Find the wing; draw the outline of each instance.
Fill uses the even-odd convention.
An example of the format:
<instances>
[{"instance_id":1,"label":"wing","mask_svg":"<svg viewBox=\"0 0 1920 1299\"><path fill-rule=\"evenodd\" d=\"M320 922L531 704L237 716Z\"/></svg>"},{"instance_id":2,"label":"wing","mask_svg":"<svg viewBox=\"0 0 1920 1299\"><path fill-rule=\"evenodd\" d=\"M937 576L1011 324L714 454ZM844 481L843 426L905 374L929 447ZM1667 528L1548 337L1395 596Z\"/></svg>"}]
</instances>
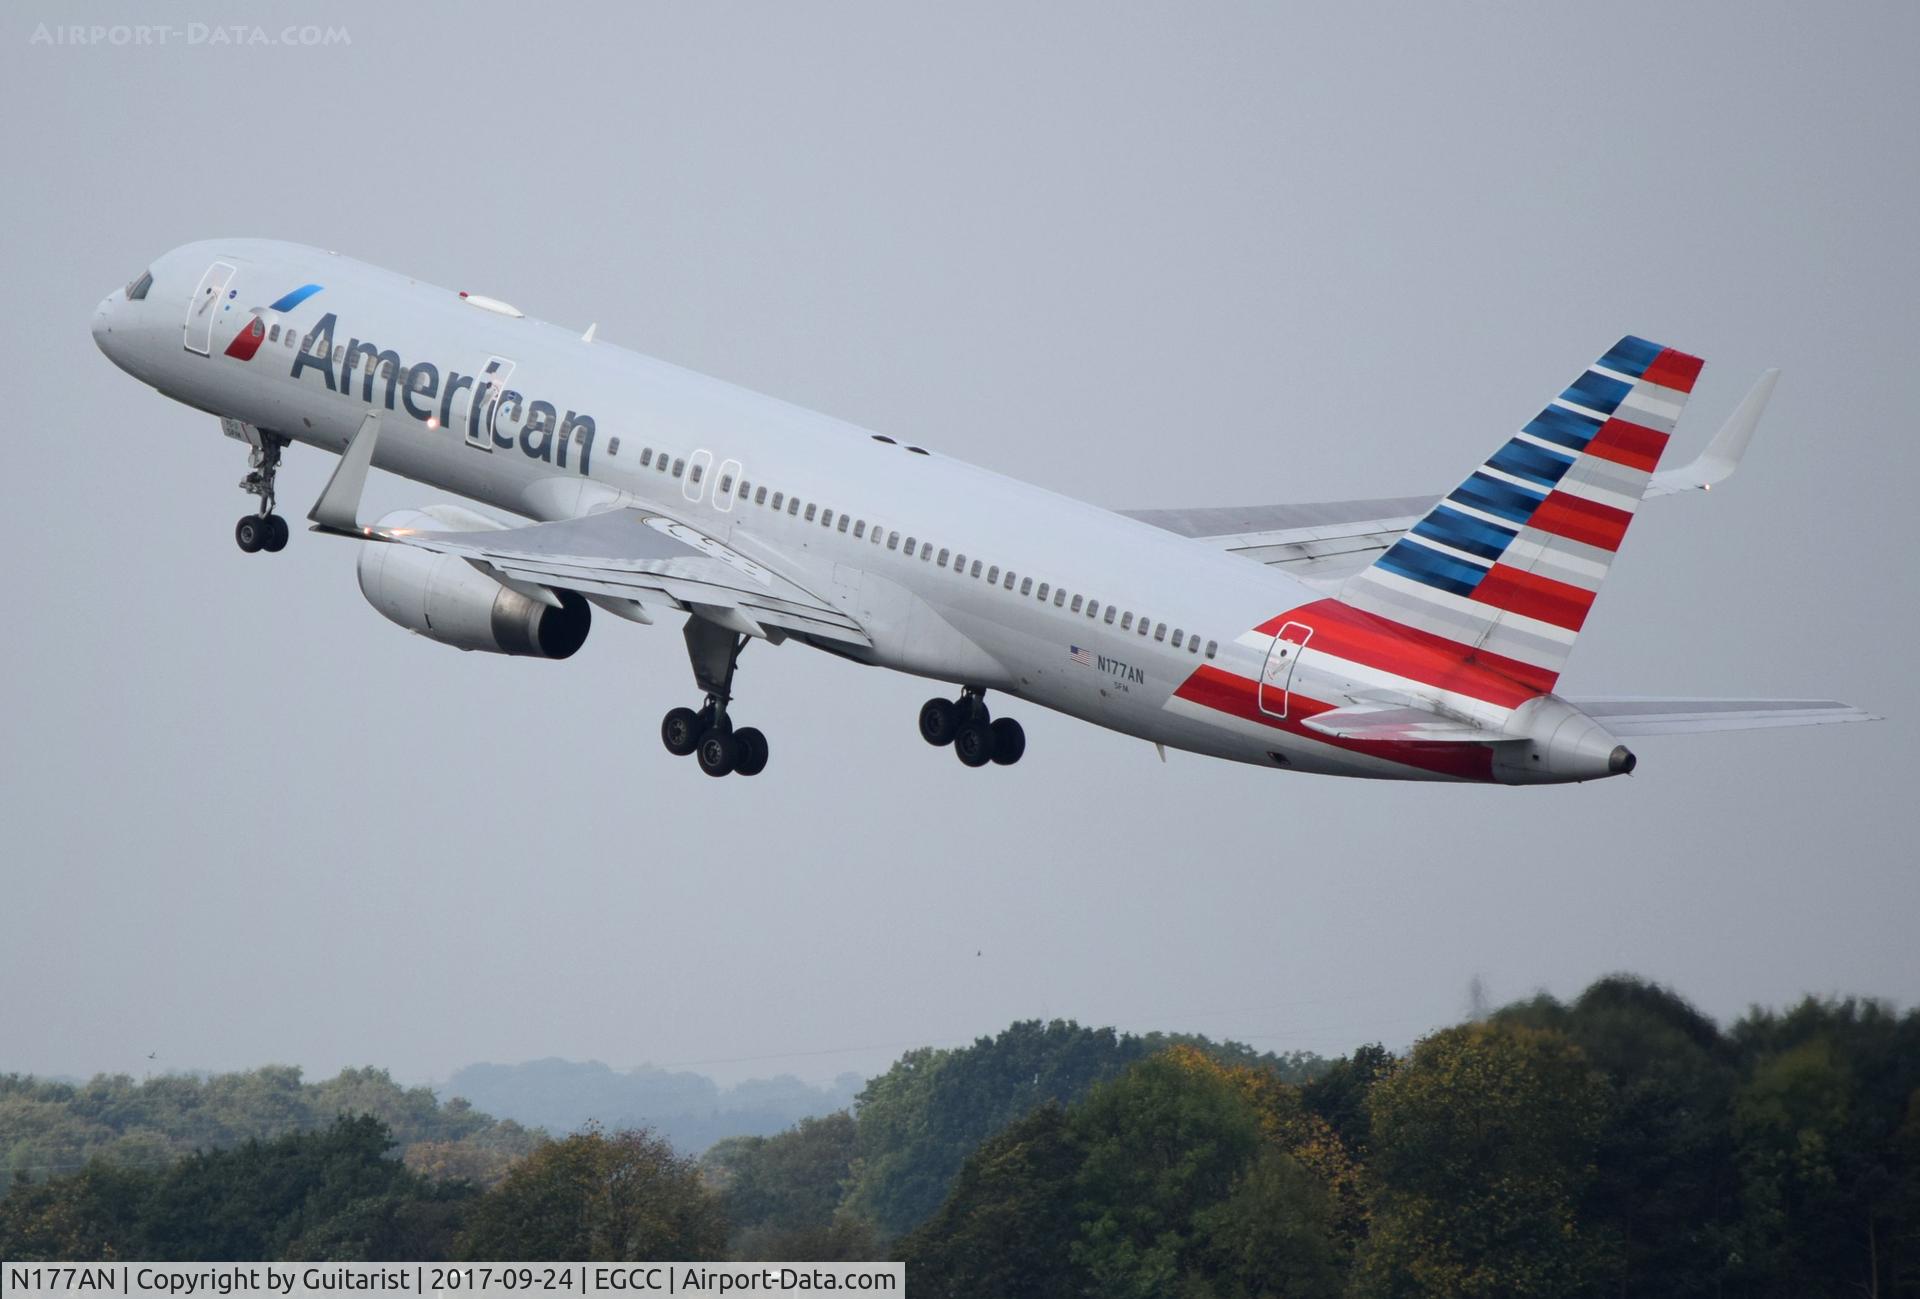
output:
<instances>
[{"instance_id":1,"label":"wing","mask_svg":"<svg viewBox=\"0 0 1920 1299\"><path fill-rule=\"evenodd\" d=\"M1333 586L1366 567L1435 506L1437 495L1324 503L1121 511L1128 516L1262 563L1277 566L1304 580ZM1777 368L1765 371L1700 455L1686 465L1654 473L1645 494L1648 498L1708 489L1731 478L1745 453L1779 375Z\"/></svg>"},{"instance_id":2,"label":"wing","mask_svg":"<svg viewBox=\"0 0 1920 1299\"><path fill-rule=\"evenodd\" d=\"M786 578L677 520L636 508L616 508L571 519L479 532L445 532L373 527L361 530L367 538L460 556L505 583L568 589L607 600L659 604L696 612L745 634L766 636L769 628L868 647L872 643L858 622Z\"/></svg>"},{"instance_id":3,"label":"wing","mask_svg":"<svg viewBox=\"0 0 1920 1299\"><path fill-rule=\"evenodd\" d=\"M1835 700L1704 699L1644 697L1583 698L1570 698L1566 701L1602 723L1611 733L1621 737L1752 729L1879 720L1877 716Z\"/></svg>"},{"instance_id":4,"label":"wing","mask_svg":"<svg viewBox=\"0 0 1920 1299\"><path fill-rule=\"evenodd\" d=\"M695 613L737 632L774 639L788 632L869 648L873 642L855 620L780 574L678 520L649 509L615 508L559 520L479 532L432 531L364 525L358 521L358 508L379 435L379 414L367 414L309 515L319 531L461 556L480 571L544 604L556 599L546 588L568 589L593 598L614 613L650 621L636 612L640 605L659 604Z\"/></svg>"},{"instance_id":5,"label":"wing","mask_svg":"<svg viewBox=\"0 0 1920 1299\"><path fill-rule=\"evenodd\" d=\"M1260 563L1278 566L1303 579L1336 582L1365 567L1435 505L1436 495L1307 504L1122 511L1127 516L1180 535L1195 538Z\"/></svg>"}]
</instances>

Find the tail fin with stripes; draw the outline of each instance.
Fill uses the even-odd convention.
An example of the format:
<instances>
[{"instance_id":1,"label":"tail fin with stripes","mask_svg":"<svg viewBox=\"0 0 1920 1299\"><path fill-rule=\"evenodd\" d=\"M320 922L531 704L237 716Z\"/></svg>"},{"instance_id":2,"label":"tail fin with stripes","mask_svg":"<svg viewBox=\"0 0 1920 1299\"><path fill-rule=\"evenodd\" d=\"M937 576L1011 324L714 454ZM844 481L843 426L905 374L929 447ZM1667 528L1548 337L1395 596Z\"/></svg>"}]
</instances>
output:
<instances>
[{"instance_id":1,"label":"tail fin with stripes","mask_svg":"<svg viewBox=\"0 0 1920 1299\"><path fill-rule=\"evenodd\" d=\"M1341 593L1342 602L1376 616L1459 643L1465 656L1545 692L1553 688L1703 364L1698 358L1631 336L1616 344L1369 567L1348 580Z\"/></svg>"}]
</instances>

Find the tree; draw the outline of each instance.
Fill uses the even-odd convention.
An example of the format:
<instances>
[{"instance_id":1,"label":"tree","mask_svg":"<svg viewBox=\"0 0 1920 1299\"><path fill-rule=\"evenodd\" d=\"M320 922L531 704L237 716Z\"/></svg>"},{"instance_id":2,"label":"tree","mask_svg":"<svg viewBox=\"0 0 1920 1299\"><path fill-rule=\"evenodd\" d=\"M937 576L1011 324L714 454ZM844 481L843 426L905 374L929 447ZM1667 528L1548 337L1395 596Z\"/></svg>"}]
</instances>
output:
<instances>
[{"instance_id":1,"label":"tree","mask_svg":"<svg viewBox=\"0 0 1920 1299\"><path fill-rule=\"evenodd\" d=\"M774 1135L731 1138L711 1148L701 1162L710 1183L721 1191L732 1234L729 1256L739 1260L766 1261L869 1257L874 1250L872 1230L860 1218L837 1213L851 1170L857 1132L852 1117L844 1111L821 1118L805 1118L788 1131Z\"/></svg>"},{"instance_id":2,"label":"tree","mask_svg":"<svg viewBox=\"0 0 1920 1299\"><path fill-rule=\"evenodd\" d=\"M1577 1047L1555 1032L1496 1022L1463 1026L1436 1033L1417 1044L1407 1065L1373 1087L1368 1103L1372 1137L1372 1229L1359 1260L1356 1290L1364 1296L1559 1296L1574 1292L1594 1267L1593 1251L1575 1213L1593 1173L1593 1158L1605 1111L1604 1085Z\"/></svg>"},{"instance_id":3,"label":"tree","mask_svg":"<svg viewBox=\"0 0 1920 1299\"><path fill-rule=\"evenodd\" d=\"M594 1129L546 1145L520 1163L477 1203L459 1245L465 1258L533 1261L715 1260L724 1256L728 1231L719 1197L705 1186L694 1162L676 1154L668 1143L641 1129L611 1134Z\"/></svg>"}]
</instances>

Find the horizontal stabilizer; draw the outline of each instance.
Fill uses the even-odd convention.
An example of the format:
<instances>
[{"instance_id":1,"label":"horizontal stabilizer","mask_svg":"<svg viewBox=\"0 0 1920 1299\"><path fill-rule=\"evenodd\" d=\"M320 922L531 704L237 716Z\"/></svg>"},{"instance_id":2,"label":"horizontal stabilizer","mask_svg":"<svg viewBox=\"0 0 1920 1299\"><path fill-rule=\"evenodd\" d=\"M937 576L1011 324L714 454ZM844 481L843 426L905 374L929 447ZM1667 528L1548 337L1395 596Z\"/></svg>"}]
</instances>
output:
<instances>
[{"instance_id":1,"label":"horizontal stabilizer","mask_svg":"<svg viewBox=\"0 0 1920 1299\"><path fill-rule=\"evenodd\" d=\"M1739 730L1880 720L1878 716L1839 701L1747 699L1704 699L1641 697L1568 699L1566 701L1602 723L1613 734L1623 737Z\"/></svg>"},{"instance_id":2,"label":"horizontal stabilizer","mask_svg":"<svg viewBox=\"0 0 1920 1299\"><path fill-rule=\"evenodd\" d=\"M1423 709L1403 706L1362 706L1331 709L1303 719L1304 727L1337 738L1381 742L1495 743L1509 741L1510 737Z\"/></svg>"}]
</instances>

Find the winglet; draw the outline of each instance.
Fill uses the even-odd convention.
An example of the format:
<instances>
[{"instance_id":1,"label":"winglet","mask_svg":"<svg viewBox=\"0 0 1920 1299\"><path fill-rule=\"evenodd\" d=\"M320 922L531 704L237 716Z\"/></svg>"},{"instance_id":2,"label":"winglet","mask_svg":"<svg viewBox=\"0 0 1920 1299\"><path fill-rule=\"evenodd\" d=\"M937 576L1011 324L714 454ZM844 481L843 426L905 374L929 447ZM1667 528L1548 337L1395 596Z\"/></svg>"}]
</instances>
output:
<instances>
[{"instance_id":1,"label":"winglet","mask_svg":"<svg viewBox=\"0 0 1920 1299\"><path fill-rule=\"evenodd\" d=\"M358 510L378 436L378 413L369 413L345 449L333 474L308 516L315 526L313 530L355 536L367 536L369 530L358 521Z\"/></svg>"},{"instance_id":2,"label":"winglet","mask_svg":"<svg viewBox=\"0 0 1920 1299\"><path fill-rule=\"evenodd\" d=\"M1687 465L1655 473L1646 493L1649 497L1667 495L1694 490L1708 490L1732 477L1748 447L1779 375L1778 368L1770 368L1763 373L1700 455Z\"/></svg>"}]
</instances>

